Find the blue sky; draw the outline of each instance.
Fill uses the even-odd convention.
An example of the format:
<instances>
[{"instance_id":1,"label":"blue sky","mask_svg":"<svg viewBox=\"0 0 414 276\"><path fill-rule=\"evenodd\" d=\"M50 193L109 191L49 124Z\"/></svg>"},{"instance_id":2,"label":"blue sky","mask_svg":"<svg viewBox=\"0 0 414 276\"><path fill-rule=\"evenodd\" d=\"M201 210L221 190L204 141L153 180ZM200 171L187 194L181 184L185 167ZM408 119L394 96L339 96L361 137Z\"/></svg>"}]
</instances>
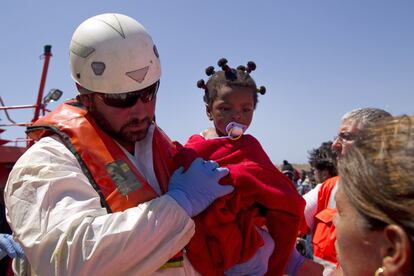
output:
<instances>
[{"instance_id":1,"label":"blue sky","mask_svg":"<svg viewBox=\"0 0 414 276\"><path fill-rule=\"evenodd\" d=\"M258 85L266 85L267 93L260 97L253 122L248 132L259 139L272 160L279 165L284 158L294 163L307 163L308 151L331 139L336 134L342 114L355 108L368 106L384 108L395 115L414 114L414 0L380 0L246 1L242 0L180 1L137 0L131 1L74 0L68 1L23 1L15 0L0 2L1 63L0 72L1 89L0 94L7 105L33 104L36 100L43 63L39 58L45 44L51 44L53 56L50 63L45 92L53 88L58 88L64 92L63 99L75 96L75 89L70 74L68 60L68 49L72 33L80 23L91 16L108 12L124 13L140 21L151 34L159 50L163 72L157 102L157 123L174 139L184 143L190 135L212 125L205 114L201 90L196 87L197 80L205 78L204 69L210 65L215 65L219 58L226 57L234 67L253 59L258 67L252 74ZM2 134L2 139L12 139L24 136L23 128L12 127ZM10 111L12 118L19 122L30 121L33 112L26 111ZM0 113L0 124L8 122L4 113ZM57 106L51 103L50 108Z\"/></svg>"}]
</instances>

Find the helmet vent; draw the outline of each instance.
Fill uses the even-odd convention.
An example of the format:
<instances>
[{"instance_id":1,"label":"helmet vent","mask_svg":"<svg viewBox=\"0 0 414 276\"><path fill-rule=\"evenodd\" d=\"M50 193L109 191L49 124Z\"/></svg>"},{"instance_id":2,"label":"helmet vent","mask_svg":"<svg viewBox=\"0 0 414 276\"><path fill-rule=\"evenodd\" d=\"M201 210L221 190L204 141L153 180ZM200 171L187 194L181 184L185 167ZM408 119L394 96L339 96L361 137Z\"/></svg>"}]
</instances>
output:
<instances>
[{"instance_id":1,"label":"helmet vent","mask_svg":"<svg viewBox=\"0 0 414 276\"><path fill-rule=\"evenodd\" d=\"M94 48L85 46L73 40L71 41L70 50L71 52L76 55L83 58L86 58L96 50Z\"/></svg>"},{"instance_id":2,"label":"helmet vent","mask_svg":"<svg viewBox=\"0 0 414 276\"><path fill-rule=\"evenodd\" d=\"M95 75L100 76L102 75L105 69L105 64L102 62L92 62L91 65L92 69L95 74Z\"/></svg>"},{"instance_id":3,"label":"helmet vent","mask_svg":"<svg viewBox=\"0 0 414 276\"><path fill-rule=\"evenodd\" d=\"M126 72L126 75L137 82L141 83L145 78L149 69L149 66L147 66L145 67L134 71Z\"/></svg>"}]
</instances>

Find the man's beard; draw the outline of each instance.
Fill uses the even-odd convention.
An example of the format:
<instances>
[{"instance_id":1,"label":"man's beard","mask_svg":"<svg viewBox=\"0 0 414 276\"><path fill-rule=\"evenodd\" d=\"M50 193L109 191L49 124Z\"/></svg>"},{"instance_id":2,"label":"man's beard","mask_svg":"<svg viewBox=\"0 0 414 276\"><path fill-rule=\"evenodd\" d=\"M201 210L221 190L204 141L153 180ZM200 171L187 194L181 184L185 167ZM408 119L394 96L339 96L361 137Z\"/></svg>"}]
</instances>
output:
<instances>
[{"instance_id":1,"label":"man's beard","mask_svg":"<svg viewBox=\"0 0 414 276\"><path fill-rule=\"evenodd\" d=\"M98 125L106 132L116 140L122 141L130 143L134 143L140 141L146 137L149 128L151 124L151 119L147 117L142 120L137 119L133 119L127 122L123 125L119 131L114 130L106 118L101 112L94 108L90 108L89 111L92 115ZM136 129L130 129L134 127Z\"/></svg>"},{"instance_id":2,"label":"man's beard","mask_svg":"<svg viewBox=\"0 0 414 276\"><path fill-rule=\"evenodd\" d=\"M145 138L148 132L149 127L151 123L150 119L146 117L144 120L133 119L122 126L120 130L117 135L119 136L117 137L121 139L124 141L130 142L134 142L139 141ZM133 129L130 128L135 128Z\"/></svg>"}]
</instances>

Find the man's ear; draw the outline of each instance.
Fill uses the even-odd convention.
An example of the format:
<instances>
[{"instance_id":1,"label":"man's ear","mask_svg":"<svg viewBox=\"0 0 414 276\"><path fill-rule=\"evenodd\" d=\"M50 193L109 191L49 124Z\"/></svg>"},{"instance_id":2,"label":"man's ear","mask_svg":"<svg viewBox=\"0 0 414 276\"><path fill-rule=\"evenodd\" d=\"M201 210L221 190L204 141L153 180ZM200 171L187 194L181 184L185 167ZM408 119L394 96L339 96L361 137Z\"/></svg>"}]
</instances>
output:
<instances>
[{"instance_id":1,"label":"man's ear","mask_svg":"<svg viewBox=\"0 0 414 276\"><path fill-rule=\"evenodd\" d=\"M213 118L210 107L208 107L210 106L206 104L205 106L206 110L206 113L210 121L214 120L213 119Z\"/></svg>"},{"instance_id":2,"label":"man's ear","mask_svg":"<svg viewBox=\"0 0 414 276\"><path fill-rule=\"evenodd\" d=\"M80 94L76 96L76 98L81 104L82 102L82 105L88 108L89 106L90 108L91 102L91 94Z\"/></svg>"},{"instance_id":3,"label":"man's ear","mask_svg":"<svg viewBox=\"0 0 414 276\"><path fill-rule=\"evenodd\" d=\"M325 179L323 180L330 178L331 176L328 170L326 169L324 169L320 171L321 177L321 179Z\"/></svg>"},{"instance_id":4,"label":"man's ear","mask_svg":"<svg viewBox=\"0 0 414 276\"><path fill-rule=\"evenodd\" d=\"M384 228L384 237L386 241L385 243L388 248L384 248L383 267L387 274L392 275L411 275L412 270L412 266L411 262L412 258L412 250L410 240L407 234L404 229L397 225L389 225Z\"/></svg>"}]
</instances>

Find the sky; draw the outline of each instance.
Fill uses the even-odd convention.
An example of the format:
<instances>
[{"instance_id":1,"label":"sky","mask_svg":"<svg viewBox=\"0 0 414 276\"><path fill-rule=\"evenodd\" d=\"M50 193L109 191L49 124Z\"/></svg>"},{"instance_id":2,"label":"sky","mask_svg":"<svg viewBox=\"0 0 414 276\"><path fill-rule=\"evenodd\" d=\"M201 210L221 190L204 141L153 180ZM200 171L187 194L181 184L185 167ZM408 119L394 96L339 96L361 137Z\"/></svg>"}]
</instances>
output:
<instances>
[{"instance_id":1,"label":"sky","mask_svg":"<svg viewBox=\"0 0 414 276\"><path fill-rule=\"evenodd\" d=\"M55 87L65 92L60 100L47 106L51 109L76 95L74 83L70 76L69 59L69 46L72 34L78 25L88 18L103 13L123 13L136 19L149 31L159 51L162 67L161 85L157 98L156 116L158 125L173 139L184 144L189 136L211 126L206 114L202 98L203 92L195 86L200 78L207 80L204 69L215 64L222 57L227 58L230 66L244 65L252 59L258 67L252 74L258 86L264 85L268 91L259 100L251 126L247 131L258 139L273 162L279 164L285 159L292 163L307 163L308 151L333 138L336 134L343 114L358 107L380 107L395 115L414 114L414 0L261 0L257 1L237 0L215 0L205 1L183 0L166 1L156 0L82 0L60 1L53 0L31 1L12 0L0 2L1 65L0 70L0 95L6 105L35 104L43 66L42 54L44 45L52 45L52 53L44 93ZM29 122L33 116L33 110L9 110L10 117L17 122ZM11 127L1 134L1 138L11 140L25 136L23 127ZM0 111L0 124L9 123L4 113Z\"/></svg>"}]
</instances>

